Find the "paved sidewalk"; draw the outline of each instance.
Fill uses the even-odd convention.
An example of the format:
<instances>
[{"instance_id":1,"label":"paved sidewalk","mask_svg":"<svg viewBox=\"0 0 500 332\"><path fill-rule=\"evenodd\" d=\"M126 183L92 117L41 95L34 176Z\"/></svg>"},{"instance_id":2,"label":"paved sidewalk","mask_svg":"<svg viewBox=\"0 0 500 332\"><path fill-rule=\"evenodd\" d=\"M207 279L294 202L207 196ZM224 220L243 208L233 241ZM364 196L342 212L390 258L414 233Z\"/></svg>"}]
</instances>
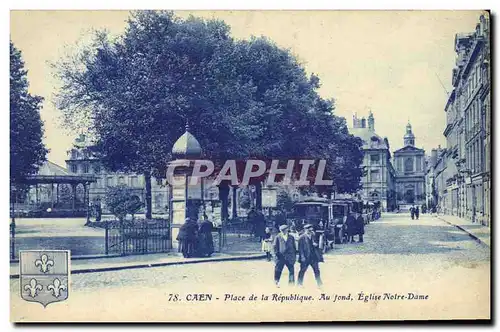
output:
<instances>
[{"instance_id":1,"label":"paved sidewalk","mask_svg":"<svg viewBox=\"0 0 500 332\"><path fill-rule=\"evenodd\" d=\"M456 216L444 215L437 215L437 218L441 219L451 225L456 227L469 234L473 238L477 241L491 248L490 240L491 238L491 229L478 223L473 223L470 221Z\"/></svg>"},{"instance_id":2,"label":"paved sidewalk","mask_svg":"<svg viewBox=\"0 0 500 332\"><path fill-rule=\"evenodd\" d=\"M205 258L184 258L181 253L173 252L169 253L151 254L111 257L80 259L75 259L71 260L71 274L99 272L106 271L111 271L127 269L155 267L171 265L203 263L225 261L249 260L266 258L263 253L214 253L211 257ZM19 278L19 262L10 263L10 278Z\"/></svg>"}]
</instances>

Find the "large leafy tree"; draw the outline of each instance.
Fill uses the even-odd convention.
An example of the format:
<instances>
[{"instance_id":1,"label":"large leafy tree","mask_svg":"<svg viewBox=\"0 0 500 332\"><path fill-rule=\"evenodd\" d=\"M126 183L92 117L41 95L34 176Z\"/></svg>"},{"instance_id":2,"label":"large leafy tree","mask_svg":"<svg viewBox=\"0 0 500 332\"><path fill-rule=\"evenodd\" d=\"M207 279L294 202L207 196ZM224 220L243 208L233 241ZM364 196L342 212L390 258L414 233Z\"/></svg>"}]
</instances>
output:
<instances>
[{"instance_id":1,"label":"large leafy tree","mask_svg":"<svg viewBox=\"0 0 500 332\"><path fill-rule=\"evenodd\" d=\"M43 97L33 95L28 92L29 84L27 78L27 71L24 67L24 62L20 52L10 41L10 178L12 183L22 182L26 176L36 173L39 168L46 159L46 155L48 151L43 144L43 123L40 117L40 110L42 106Z\"/></svg>"},{"instance_id":2,"label":"large leafy tree","mask_svg":"<svg viewBox=\"0 0 500 332\"><path fill-rule=\"evenodd\" d=\"M63 85L57 101L69 124L79 125L78 119L83 119L96 137L96 148L106 166L111 170L142 172L148 177L152 174L161 175L171 157L170 150L174 142L182 133L185 122L189 119L191 129L203 147L205 155L219 166L227 159L261 159L322 158L337 162L342 146L338 139L350 140L349 135L340 135L337 131L346 132L345 124L333 115L333 103L320 98L315 90L319 87L319 79L315 76L307 77L304 69L289 51L280 48L265 38L253 38L247 41L235 41L230 36L229 26L218 20L204 20L192 17L182 21L170 12L143 11L132 14L124 35L114 40L102 32L96 34L94 43L73 56L62 60L56 65L58 77L62 80ZM226 209L229 190L227 182L220 185L220 197ZM259 187L265 175L254 183ZM150 211L150 201L146 209Z\"/></svg>"}]
</instances>

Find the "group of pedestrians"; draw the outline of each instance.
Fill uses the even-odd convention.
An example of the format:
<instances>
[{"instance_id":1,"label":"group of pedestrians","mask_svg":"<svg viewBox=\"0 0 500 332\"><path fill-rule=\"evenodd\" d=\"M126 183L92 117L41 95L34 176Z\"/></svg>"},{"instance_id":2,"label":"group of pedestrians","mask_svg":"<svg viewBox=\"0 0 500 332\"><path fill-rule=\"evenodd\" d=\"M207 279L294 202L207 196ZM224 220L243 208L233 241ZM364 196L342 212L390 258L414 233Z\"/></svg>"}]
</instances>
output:
<instances>
[{"instance_id":1,"label":"group of pedestrians","mask_svg":"<svg viewBox=\"0 0 500 332\"><path fill-rule=\"evenodd\" d=\"M363 238L364 234L364 220L361 213L355 213L350 214L347 216L346 223L347 243L351 242L352 243L356 242L355 241L353 236L358 235L358 242L363 244L364 240Z\"/></svg>"},{"instance_id":2,"label":"group of pedestrians","mask_svg":"<svg viewBox=\"0 0 500 332\"><path fill-rule=\"evenodd\" d=\"M177 239L179 242L179 246L178 250L182 253L185 258L196 257L208 257L212 255L214 251L214 246L212 234L213 224L209 221L207 216L205 214L203 222L196 222L190 218L186 218L185 223L180 227Z\"/></svg>"},{"instance_id":3,"label":"group of pedestrians","mask_svg":"<svg viewBox=\"0 0 500 332\"><path fill-rule=\"evenodd\" d=\"M300 269L298 275L297 285L302 286L305 273L310 265L313 270L318 287L322 286L320 274L319 263L324 261L323 256L319 248L318 241L316 241L314 229L311 224L304 225L304 233L298 237L298 249L296 243L296 238L290 234L290 229L288 225L283 225L279 226L280 233L273 240L272 249L275 257L274 280L277 287L279 287L279 283L283 269L286 266L289 272L289 285L295 285L295 264L297 260L297 254L299 259Z\"/></svg>"},{"instance_id":4,"label":"group of pedestrians","mask_svg":"<svg viewBox=\"0 0 500 332\"><path fill-rule=\"evenodd\" d=\"M417 219L418 221L419 217L419 213L420 215L419 208L420 207L412 205L410 208L410 212L411 218L412 220Z\"/></svg>"},{"instance_id":5,"label":"group of pedestrians","mask_svg":"<svg viewBox=\"0 0 500 332\"><path fill-rule=\"evenodd\" d=\"M252 233L261 241L262 241L265 235L266 224L266 220L264 214L260 211L256 210L252 208L249 212L247 218L248 216L248 222L251 224L252 228Z\"/></svg>"}]
</instances>

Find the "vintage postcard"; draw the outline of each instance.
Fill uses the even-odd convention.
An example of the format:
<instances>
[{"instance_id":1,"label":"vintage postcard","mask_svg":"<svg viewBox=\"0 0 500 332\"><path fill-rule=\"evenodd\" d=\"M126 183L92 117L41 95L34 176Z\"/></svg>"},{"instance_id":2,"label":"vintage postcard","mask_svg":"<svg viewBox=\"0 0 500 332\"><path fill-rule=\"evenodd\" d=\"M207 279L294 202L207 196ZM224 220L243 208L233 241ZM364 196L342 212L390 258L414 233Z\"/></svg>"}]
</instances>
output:
<instances>
[{"instance_id":1,"label":"vintage postcard","mask_svg":"<svg viewBox=\"0 0 500 332\"><path fill-rule=\"evenodd\" d=\"M10 313L11 322L286 322L491 320L491 39L490 11L213 11L123 10L75 11L12 10L10 14Z\"/></svg>"}]
</instances>

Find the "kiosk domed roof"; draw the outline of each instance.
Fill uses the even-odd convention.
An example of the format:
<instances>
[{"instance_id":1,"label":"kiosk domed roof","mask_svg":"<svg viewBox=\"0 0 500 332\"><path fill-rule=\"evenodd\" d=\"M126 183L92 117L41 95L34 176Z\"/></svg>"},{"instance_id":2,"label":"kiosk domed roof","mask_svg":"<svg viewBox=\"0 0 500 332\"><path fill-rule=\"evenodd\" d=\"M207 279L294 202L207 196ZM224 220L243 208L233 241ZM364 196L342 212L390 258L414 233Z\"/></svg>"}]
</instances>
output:
<instances>
[{"instance_id":1,"label":"kiosk domed roof","mask_svg":"<svg viewBox=\"0 0 500 332\"><path fill-rule=\"evenodd\" d=\"M189 131L189 127L190 126L186 125L186 130L184 134L175 142L172 149L172 153L175 158L187 158L200 157L202 153L201 146L198 141Z\"/></svg>"}]
</instances>

